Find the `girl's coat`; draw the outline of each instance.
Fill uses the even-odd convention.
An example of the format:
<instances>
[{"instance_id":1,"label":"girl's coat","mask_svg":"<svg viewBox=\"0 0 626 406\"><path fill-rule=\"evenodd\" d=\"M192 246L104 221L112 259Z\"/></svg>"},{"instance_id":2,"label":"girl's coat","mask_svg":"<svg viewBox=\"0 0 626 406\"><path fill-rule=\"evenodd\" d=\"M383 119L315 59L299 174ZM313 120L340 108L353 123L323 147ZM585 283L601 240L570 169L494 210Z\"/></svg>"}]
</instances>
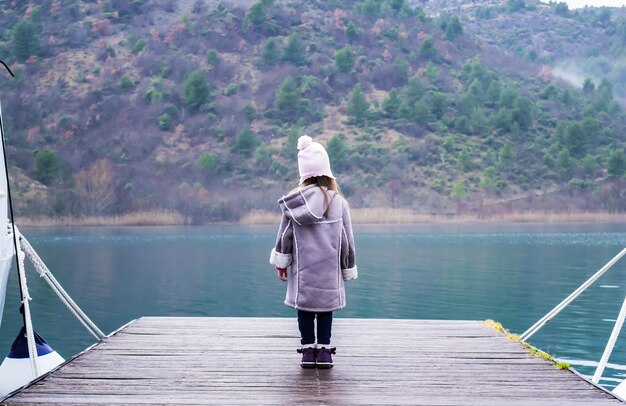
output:
<instances>
[{"instance_id":1,"label":"girl's coat","mask_svg":"<svg viewBox=\"0 0 626 406\"><path fill-rule=\"evenodd\" d=\"M281 198L279 204L282 210L282 216L275 247L271 252L270 263L280 268L292 267L289 273L285 304L294 308L312 312L326 312L343 308L346 304L344 280L356 279L358 275L355 260L355 250L348 204L343 197L333 191L322 189L316 185L310 185Z\"/></svg>"}]
</instances>

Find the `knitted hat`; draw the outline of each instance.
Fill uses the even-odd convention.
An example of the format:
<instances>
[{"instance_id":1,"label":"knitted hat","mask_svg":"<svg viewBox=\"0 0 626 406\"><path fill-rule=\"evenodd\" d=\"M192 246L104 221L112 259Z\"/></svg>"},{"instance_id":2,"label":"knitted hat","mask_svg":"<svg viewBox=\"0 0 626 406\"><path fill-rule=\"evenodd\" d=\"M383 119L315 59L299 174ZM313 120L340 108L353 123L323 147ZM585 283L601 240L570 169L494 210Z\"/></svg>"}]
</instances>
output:
<instances>
[{"instance_id":1,"label":"knitted hat","mask_svg":"<svg viewBox=\"0 0 626 406\"><path fill-rule=\"evenodd\" d=\"M328 155L324 147L319 142L313 142L311 137L304 135L298 139L297 147L299 151L298 156L298 164L301 184L308 178L320 176L326 176L330 178L335 179L331 171L330 163Z\"/></svg>"}]
</instances>

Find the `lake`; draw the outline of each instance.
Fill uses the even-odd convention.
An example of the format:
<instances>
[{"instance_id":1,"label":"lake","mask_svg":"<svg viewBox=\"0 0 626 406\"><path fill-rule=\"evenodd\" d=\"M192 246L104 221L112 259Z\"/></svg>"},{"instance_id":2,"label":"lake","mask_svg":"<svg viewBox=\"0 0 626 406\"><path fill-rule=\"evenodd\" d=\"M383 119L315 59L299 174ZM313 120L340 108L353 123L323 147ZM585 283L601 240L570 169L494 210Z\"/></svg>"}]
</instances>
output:
<instances>
[{"instance_id":1,"label":"lake","mask_svg":"<svg viewBox=\"0 0 626 406\"><path fill-rule=\"evenodd\" d=\"M348 307L336 313L337 317L497 320L514 333L522 333L623 249L626 245L626 224L440 224L389 226L355 226L359 279L347 284ZM106 334L134 319L143 316L242 316L295 317L295 311L283 305L285 287L268 261L277 226L212 225L199 227L28 228L22 231L64 288ZM603 351L626 293L626 257L606 274L531 339L530 343L567 362L584 375L591 376ZM35 329L66 359L95 342L27 262L27 274ZM7 352L21 325L16 271L10 277L4 315L0 329L0 351ZM610 389L626 376L626 334L618 341L601 383Z\"/></svg>"}]
</instances>

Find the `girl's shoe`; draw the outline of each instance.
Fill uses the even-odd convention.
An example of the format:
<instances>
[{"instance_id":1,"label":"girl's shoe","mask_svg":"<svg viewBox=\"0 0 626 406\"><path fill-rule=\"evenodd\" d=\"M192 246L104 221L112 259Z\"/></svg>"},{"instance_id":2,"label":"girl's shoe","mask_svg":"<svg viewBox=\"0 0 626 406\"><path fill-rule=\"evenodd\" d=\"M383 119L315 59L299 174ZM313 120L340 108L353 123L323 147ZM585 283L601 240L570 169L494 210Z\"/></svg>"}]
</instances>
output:
<instances>
[{"instance_id":1,"label":"girl's shoe","mask_svg":"<svg viewBox=\"0 0 626 406\"><path fill-rule=\"evenodd\" d=\"M316 364L316 359L317 351L315 347L303 347L299 349L298 348L297 352L302 354L301 365L302 368L315 368Z\"/></svg>"},{"instance_id":2,"label":"girl's shoe","mask_svg":"<svg viewBox=\"0 0 626 406\"><path fill-rule=\"evenodd\" d=\"M317 350L317 357L316 361L317 365L317 368L324 369L328 369L333 367L333 362L332 357L336 352L336 347L328 348L323 346Z\"/></svg>"}]
</instances>

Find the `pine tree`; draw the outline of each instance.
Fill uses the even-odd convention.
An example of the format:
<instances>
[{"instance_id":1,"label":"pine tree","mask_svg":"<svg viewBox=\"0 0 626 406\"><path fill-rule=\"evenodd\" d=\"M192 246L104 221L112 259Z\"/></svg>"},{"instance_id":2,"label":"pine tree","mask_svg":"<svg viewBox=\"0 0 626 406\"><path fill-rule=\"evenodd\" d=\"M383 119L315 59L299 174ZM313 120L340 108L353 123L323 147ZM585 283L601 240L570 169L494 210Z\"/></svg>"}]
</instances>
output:
<instances>
[{"instance_id":1,"label":"pine tree","mask_svg":"<svg viewBox=\"0 0 626 406\"><path fill-rule=\"evenodd\" d=\"M425 58L429 59L433 59L436 55L437 53L432 37L426 37L420 46L419 53L419 55Z\"/></svg>"},{"instance_id":2,"label":"pine tree","mask_svg":"<svg viewBox=\"0 0 626 406\"><path fill-rule=\"evenodd\" d=\"M610 178L620 178L626 174L626 154L622 151L615 149L609 156L607 162L607 171Z\"/></svg>"},{"instance_id":3,"label":"pine tree","mask_svg":"<svg viewBox=\"0 0 626 406\"><path fill-rule=\"evenodd\" d=\"M453 15L448 21L446 26L445 33L445 40L452 41L464 32L460 22L458 15Z\"/></svg>"},{"instance_id":4,"label":"pine tree","mask_svg":"<svg viewBox=\"0 0 626 406\"><path fill-rule=\"evenodd\" d=\"M346 114L353 119L354 122L358 125L363 125L368 115L370 103L366 99L362 93L361 85L357 83L354 87L350 98L346 106Z\"/></svg>"},{"instance_id":5,"label":"pine tree","mask_svg":"<svg viewBox=\"0 0 626 406\"><path fill-rule=\"evenodd\" d=\"M414 117L415 121L419 124L427 124L430 120L430 112L426 103L423 98L415 103L414 110Z\"/></svg>"},{"instance_id":6,"label":"pine tree","mask_svg":"<svg viewBox=\"0 0 626 406\"><path fill-rule=\"evenodd\" d=\"M345 73L349 73L352 69L354 64L354 60L352 48L347 46L335 52L335 57L334 61L335 65L341 72Z\"/></svg>"},{"instance_id":7,"label":"pine tree","mask_svg":"<svg viewBox=\"0 0 626 406\"><path fill-rule=\"evenodd\" d=\"M327 144L326 149L331 163L333 168L339 171L343 170L347 165L347 151L346 144L342 135L340 134L334 134L330 139Z\"/></svg>"},{"instance_id":8,"label":"pine tree","mask_svg":"<svg viewBox=\"0 0 626 406\"><path fill-rule=\"evenodd\" d=\"M353 42L357 40L361 32L357 27L352 21L349 21L346 27L346 37L347 35L349 42Z\"/></svg>"},{"instance_id":9,"label":"pine tree","mask_svg":"<svg viewBox=\"0 0 626 406\"><path fill-rule=\"evenodd\" d=\"M297 113L300 111L301 101L301 94L296 82L290 75L278 86L276 97L276 106L283 117L291 121L295 121Z\"/></svg>"},{"instance_id":10,"label":"pine tree","mask_svg":"<svg viewBox=\"0 0 626 406\"><path fill-rule=\"evenodd\" d=\"M29 21L22 21L15 25L13 33L13 51L18 61L23 62L33 55L37 55L39 51L40 41L37 32L38 30L35 24Z\"/></svg>"},{"instance_id":11,"label":"pine tree","mask_svg":"<svg viewBox=\"0 0 626 406\"><path fill-rule=\"evenodd\" d=\"M444 115L447 109L448 105L448 98L445 93L437 92L433 92L430 99L431 109L432 113L439 119Z\"/></svg>"},{"instance_id":12,"label":"pine tree","mask_svg":"<svg viewBox=\"0 0 626 406\"><path fill-rule=\"evenodd\" d=\"M234 152L237 152L247 156L250 156L258 146L260 144L260 140L257 134L256 134L248 127L246 127L239 132L231 146L231 150Z\"/></svg>"},{"instance_id":13,"label":"pine tree","mask_svg":"<svg viewBox=\"0 0 626 406\"><path fill-rule=\"evenodd\" d=\"M464 200L467 196L467 192L465 188L464 182L462 180L458 180L454 182L454 183L451 190L450 197L454 200L460 200L458 201Z\"/></svg>"},{"instance_id":14,"label":"pine tree","mask_svg":"<svg viewBox=\"0 0 626 406\"><path fill-rule=\"evenodd\" d=\"M192 111L196 111L210 102L211 95L211 91L206 78L205 73L201 70L193 70L188 76L183 85L184 89L184 97L187 104Z\"/></svg>"},{"instance_id":15,"label":"pine tree","mask_svg":"<svg viewBox=\"0 0 626 406\"><path fill-rule=\"evenodd\" d=\"M305 48L299 35L295 30L289 36L286 44L283 50L282 59L286 61L290 62L297 66L300 66L308 64L308 60L305 53Z\"/></svg>"},{"instance_id":16,"label":"pine tree","mask_svg":"<svg viewBox=\"0 0 626 406\"><path fill-rule=\"evenodd\" d=\"M55 150L50 148L46 148L35 153L35 168L33 172L34 178L46 185L50 185L54 181L61 178L62 172L62 162Z\"/></svg>"},{"instance_id":17,"label":"pine tree","mask_svg":"<svg viewBox=\"0 0 626 406\"><path fill-rule=\"evenodd\" d=\"M401 101L396 91L395 90L391 90L388 95L383 101L382 106L383 110L388 117L395 118L398 116Z\"/></svg>"},{"instance_id":18,"label":"pine tree","mask_svg":"<svg viewBox=\"0 0 626 406\"><path fill-rule=\"evenodd\" d=\"M244 18L244 27L248 28L251 26L255 27L259 27L263 26L267 19L264 5L260 1L252 5L248 10Z\"/></svg>"},{"instance_id":19,"label":"pine tree","mask_svg":"<svg viewBox=\"0 0 626 406\"><path fill-rule=\"evenodd\" d=\"M280 55L279 54L278 46L274 38L269 38L262 47L261 51L263 63L270 66L278 63Z\"/></svg>"}]
</instances>

